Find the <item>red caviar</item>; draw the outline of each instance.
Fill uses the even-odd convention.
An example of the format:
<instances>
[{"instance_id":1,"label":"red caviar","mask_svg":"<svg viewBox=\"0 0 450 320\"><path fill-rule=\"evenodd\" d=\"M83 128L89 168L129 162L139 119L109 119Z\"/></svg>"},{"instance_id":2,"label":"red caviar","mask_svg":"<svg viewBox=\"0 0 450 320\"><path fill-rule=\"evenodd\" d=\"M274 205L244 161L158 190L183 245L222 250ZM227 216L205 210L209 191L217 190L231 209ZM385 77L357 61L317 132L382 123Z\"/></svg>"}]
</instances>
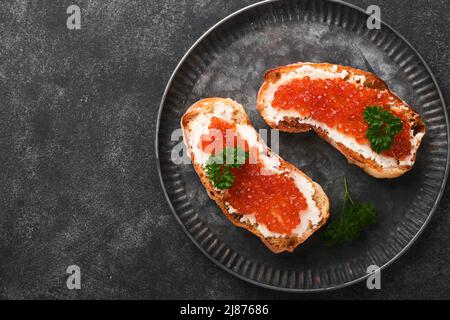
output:
<instances>
[{"instance_id":1,"label":"red caviar","mask_svg":"<svg viewBox=\"0 0 450 320\"><path fill-rule=\"evenodd\" d=\"M286 176L277 174L267 175L261 164L246 164L239 168L232 169L235 179L233 185L228 191L229 197L228 201L232 207L245 214L254 214L258 222L265 225L270 231L278 233L290 235L295 227L300 223L300 217L299 213L307 208L307 203L305 198L296 185L294 179Z\"/></svg>"},{"instance_id":2,"label":"red caviar","mask_svg":"<svg viewBox=\"0 0 450 320\"><path fill-rule=\"evenodd\" d=\"M363 115L364 109L368 106L380 106L387 108L391 105L395 105L396 101L395 96L387 91L382 91L375 89L356 85L340 78L330 79L312 79L307 76L300 79L295 79L279 87L274 96L272 106L277 109L292 109L297 110L302 116L310 116L315 120L325 123L326 125L354 138L360 143L368 143L366 133L368 126L364 119ZM403 130L394 138L394 142L389 150L383 152L384 155L393 157L400 160L409 155L411 148L410 133L410 127L408 123L401 114L395 114L394 110L390 111L403 120Z\"/></svg>"},{"instance_id":3,"label":"red caviar","mask_svg":"<svg viewBox=\"0 0 450 320\"><path fill-rule=\"evenodd\" d=\"M247 143L240 138L237 134L236 130L236 126L234 123L226 121L217 117L212 117L210 123L208 127L210 130L209 134L202 135L201 140L201 146L202 150L206 150L218 152L223 149L227 147L227 139L231 141L232 145L228 146L230 148L243 147L248 152L248 147ZM213 150L210 149L215 147L216 139L222 139L222 144ZM215 132L214 129L219 131L220 135L216 130ZM220 143L220 141L217 142Z\"/></svg>"},{"instance_id":4,"label":"red caviar","mask_svg":"<svg viewBox=\"0 0 450 320\"><path fill-rule=\"evenodd\" d=\"M293 229L300 223L300 212L308 207L303 195L296 186L293 179L284 175L274 174L269 174L263 167L261 163L253 164L247 163L238 168L232 168L231 171L235 177L232 185L227 194L227 200L232 207L243 213L254 214L258 223L264 224L270 231L283 234L291 234ZM201 146L203 150L208 150L217 138L223 138L223 143L222 148L226 147L227 136L232 135L234 145L229 147L244 146L247 152L249 148L247 142L241 140L236 131L236 125L216 117L212 117L209 127L210 133L201 137ZM218 136L212 129L219 130L222 134ZM257 148L255 146L251 149L256 153ZM214 150L217 153L221 147ZM257 155L255 160L258 161Z\"/></svg>"}]
</instances>

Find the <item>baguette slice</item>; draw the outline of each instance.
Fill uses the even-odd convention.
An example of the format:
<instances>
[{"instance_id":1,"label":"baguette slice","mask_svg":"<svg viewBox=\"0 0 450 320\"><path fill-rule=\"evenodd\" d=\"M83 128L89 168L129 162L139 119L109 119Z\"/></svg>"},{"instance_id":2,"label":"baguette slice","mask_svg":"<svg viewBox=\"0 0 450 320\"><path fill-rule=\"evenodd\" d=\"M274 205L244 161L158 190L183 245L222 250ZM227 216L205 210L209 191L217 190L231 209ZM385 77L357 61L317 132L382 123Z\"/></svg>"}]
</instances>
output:
<instances>
[{"instance_id":1,"label":"baguette slice","mask_svg":"<svg viewBox=\"0 0 450 320\"><path fill-rule=\"evenodd\" d=\"M313 129L321 137L327 141L344 155L350 163L357 165L370 175L377 178L394 178L400 176L411 169L416 159L416 154L426 130L425 126L418 113L413 110L408 104L392 93L384 82L372 73L349 67L325 63L299 63L280 67L267 71L264 82L258 93L257 107L262 117L269 126L287 132L303 132ZM328 126L309 117L304 117L294 110L278 110L272 107L272 101L275 93L280 85L287 83L293 79L300 79L308 75L312 79L341 78L356 85L388 92L394 96L394 101L402 104L402 107L396 107L408 120L411 127L411 142L412 148L409 156L402 160L376 153L368 144L361 144L351 137L347 136Z\"/></svg>"},{"instance_id":2,"label":"baguette slice","mask_svg":"<svg viewBox=\"0 0 450 320\"><path fill-rule=\"evenodd\" d=\"M249 119L243 107L231 99L215 98L208 98L197 102L188 109L181 119L181 125L186 146L195 170L207 191L209 197L215 201L221 209L224 215L236 226L246 229L260 238L263 243L274 253L279 253L285 251L292 252L299 244L303 242L326 222L329 216L329 201L322 188L294 166L286 162L268 148L251 124ZM237 212L225 199L229 192L215 189L204 171L204 166L208 156L198 147L202 134L208 131L209 119L213 116L218 117L224 120L235 123L238 129L246 131L245 139L250 147L257 146L259 157L263 160L265 165L269 163L270 170L274 170L280 174L288 175L295 178L305 186L305 190L300 190L307 200L308 208L304 212L300 212L301 220L297 233L290 235L282 235L270 232L264 225L258 223L249 212Z\"/></svg>"}]
</instances>

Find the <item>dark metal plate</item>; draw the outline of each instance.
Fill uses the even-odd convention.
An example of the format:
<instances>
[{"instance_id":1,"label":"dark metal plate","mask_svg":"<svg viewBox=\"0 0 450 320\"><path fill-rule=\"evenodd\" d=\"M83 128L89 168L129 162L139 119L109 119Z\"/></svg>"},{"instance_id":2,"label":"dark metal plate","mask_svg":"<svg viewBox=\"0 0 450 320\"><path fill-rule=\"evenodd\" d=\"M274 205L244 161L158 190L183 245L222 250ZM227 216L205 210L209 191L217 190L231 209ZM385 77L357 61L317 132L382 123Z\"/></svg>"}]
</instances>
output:
<instances>
[{"instance_id":1,"label":"dark metal plate","mask_svg":"<svg viewBox=\"0 0 450 320\"><path fill-rule=\"evenodd\" d=\"M400 35L383 23L381 30L369 30L366 26L367 15L360 9L344 3L324 0L305 0L301 1L266 1L245 8L224 19L199 39L183 58L169 82L161 103L156 144L161 181L168 200L176 217L190 238L212 261L233 274L252 283L275 289L297 291L312 291L339 288L363 279L367 276L366 270L369 265L387 266L409 247L423 229L435 209L443 191L447 175L449 151L448 119L441 94L432 74L420 56ZM193 102L210 96L229 97L243 104L256 128L268 128L255 109L257 93L267 69L298 61L331 62L372 71L388 83L391 89L416 109L422 116L427 126L427 132L413 170L401 177L393 180L380 180L372 178L356 167L348 164L343 156L314 134L280 134L280 153L283 158L297 166L322 186L330 199L332 216L339 215L343 189L342 176L347 176L355 199L375 202L378 211L379 223L367 229L359 239L339 247L327 248L316 234L290 254L273 254L252 234L231 224L208 197L191 165L174 165L170 158L172 147L179 141L172 141L171 133L179 127L180 117Z\"/></svg>"}]
</instances>

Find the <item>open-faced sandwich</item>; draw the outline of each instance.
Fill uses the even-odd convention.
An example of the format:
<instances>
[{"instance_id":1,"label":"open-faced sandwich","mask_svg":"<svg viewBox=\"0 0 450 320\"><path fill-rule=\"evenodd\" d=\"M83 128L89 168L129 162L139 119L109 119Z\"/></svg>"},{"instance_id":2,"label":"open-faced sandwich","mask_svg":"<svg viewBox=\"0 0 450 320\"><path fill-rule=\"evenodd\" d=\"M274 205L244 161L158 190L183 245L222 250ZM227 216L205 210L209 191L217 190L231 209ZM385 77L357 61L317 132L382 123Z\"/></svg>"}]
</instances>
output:
<instances>
[{"instance_id":1,"label":"open-faced sandwich","mask_svg":"<svg viewBox=\"0 0 450 320\"><path fill-rule=\"evenodd\" d=\"M419 115L405 102L388 89L386 84L374 74L353 68L325 63L297 63L268 71L258 95L257 107L261 115L270 127L289 132L303 132L312 129L342 153L350 163L356 164L369 174L377 178L396 178L411 169L415 161L418 148L425 133L425 126Z\"/></svg>"},{"instance_id":2,"label":"open-faced sandwich","mask_svg":"<svg viewBox=\"0 0 450 320\"><path fill-rule=\"evenodd\" d=\"M251 124L243 107L231 99L209 98L197 102L189 108L183 116L181 121L184 137L193 166L209 195L218 205L229 220L235 225L246 229L259 237L268 248L275 253L286 251L291 252L324 224L329 216L329 201L321 187L293 165L283 160L269 149Z\"/></svg>"}]
</instances>

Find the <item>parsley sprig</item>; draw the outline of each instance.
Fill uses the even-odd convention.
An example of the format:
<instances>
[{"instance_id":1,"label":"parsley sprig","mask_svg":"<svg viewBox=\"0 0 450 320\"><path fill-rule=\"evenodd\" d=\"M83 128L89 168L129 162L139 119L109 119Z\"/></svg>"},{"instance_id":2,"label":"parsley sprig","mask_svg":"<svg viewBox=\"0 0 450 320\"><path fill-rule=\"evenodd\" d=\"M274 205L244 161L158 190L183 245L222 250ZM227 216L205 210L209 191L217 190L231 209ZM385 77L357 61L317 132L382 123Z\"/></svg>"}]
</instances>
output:
<instances>
[{"instance_id":1,"label":"parsley sprig","mask_svg":"<svg viewBox=\"0 0 450 320\"><path fill-rule=\"evenodd\" d=\"M240 148L224 148L222 152L217 155L211 155L208 160L205 167L205 171L206 175L210 180L215 188L221 190L229 189L233 185L235 177L233 173L231 172L230 168L238 168L242 166L249 157L249 153Z\"/></svg>"},{"instance_id":2,"label":"parsley sprig","mask_svg":"<svg viewBox=\"0 0 450 320\"><path fill-rule=\"evenodd\" d=\"M378 153L388 150L394 142L394 137L402 131L402 120L398 117L394 116L389 110L386 110L379 106L367 106L364 111L364 118L369 126L366 132L366 136L370 143L373 150Z\"/></svg>"},{"instance_id":3,"label":"parsley sprig","mask_svg":"<svg viewBox=\"0 0 450 320\"><path fill-rule=\"evenodd\" d=\"M359 235L364 226L371 224L375 224L377 219L374 205L371 203L358 203L353 200L348 190L347 180L344 176L344 201L342 210L342 214L339 220L335 221L328 225L325 232L321 235L327 246L339 245L338 244L356 239Z\"/></svg>"}]
</instances>

